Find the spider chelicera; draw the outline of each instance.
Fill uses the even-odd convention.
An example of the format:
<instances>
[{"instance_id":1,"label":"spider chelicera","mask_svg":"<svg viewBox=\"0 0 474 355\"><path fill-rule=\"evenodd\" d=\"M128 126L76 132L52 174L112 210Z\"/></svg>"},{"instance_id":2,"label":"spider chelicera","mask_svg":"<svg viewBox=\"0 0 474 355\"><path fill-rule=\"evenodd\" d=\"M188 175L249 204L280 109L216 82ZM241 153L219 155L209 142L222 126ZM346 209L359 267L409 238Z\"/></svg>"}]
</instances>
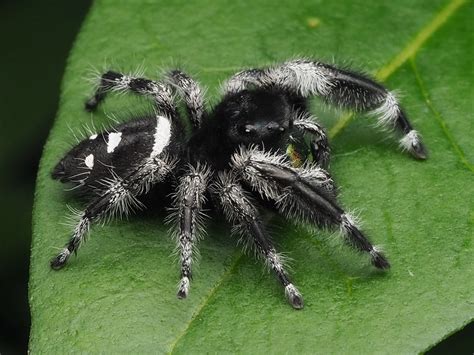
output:
<instances>
[{"instance_id":1,"label":"spider chelicera","mask_svg":"<svg viewBox=\"0 0 474 355\"><path fill-rule=\"evenodd\" d=\"M367 253L375 268L388 269L389 264L383 253L369 242L352 218L337 202L336 188L327 170L330 158L328 140L324 130L308 110L308 97L319 96L330 104L374 115L380 125L398 131L401 146L418 159L426 159L426 152L419 135L412 127L393 94L367 76L312 60L296 59L275 66L238 72L224 84L222 100L208 112L205 108L203 90L190 76L179 70L170 71L160 82L109 71L102 75L96 92L86 103L86 109L93 112L110 91L128 91L150 97L154 104L154 113L144 117L132 119L101 133L95 133L72 148L53 170L52 177L63 182L74 182L91 199L86 208L81 212L69 242L51 262L52 269L62 269L72 253L76 253L93 223L116 214L121 215L142 204L137 197L149 192L154 185L167 182L166 177L171 176L177 180L170 216L176 226L176 240L180 264L179 299L188 295L192 273L193 254L199 235L203 230L203 209L206 201L220 208L236 233L247 241L275 274L282 285L289 302L296 309L303 308L303 298L289 277L280 254L276 251L260 215L262 208L270 208L290 219L294 219L323 228L339 229L344 241L358 251ZM192 126L192 133L187 135L176 102L176 96L182 101ZM290 156L302 158L303 164L298 167ZM300 152L306 149L311 152L312 160ZM291 143L294 153L286 152Z\"/></svg>"}]
</instances>

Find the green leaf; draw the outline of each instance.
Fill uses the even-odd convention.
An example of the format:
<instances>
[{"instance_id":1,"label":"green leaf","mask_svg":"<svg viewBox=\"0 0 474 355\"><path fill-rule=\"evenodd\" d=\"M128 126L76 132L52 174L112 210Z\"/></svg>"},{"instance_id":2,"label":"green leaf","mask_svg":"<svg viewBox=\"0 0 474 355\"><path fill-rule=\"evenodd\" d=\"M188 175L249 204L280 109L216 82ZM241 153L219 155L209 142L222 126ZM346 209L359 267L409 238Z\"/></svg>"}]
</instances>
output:
<instances>
[{"instance_id":1,"label":"green leaf","mask_svg":"<svg viewBox=\"0 0 474 355\"><path fill-rule=\"evenodd\" d=\"M375 1L286 1L277 3L261 1L173 1L96 1L74 46L63 82L60 109L42 158L36 193L30 287L32 322L30 348L33 353L88 352L149 352L336 353L418 353L426 350L474 318L473 232L474 216L472 88L472 1L452 0L379 2ZM384 245L393 267L389 273L380 275L364 264L363 258L344 249L335 249L327 233L315 233L280 222L275 236L280 248L294 258L292 276L305 297L305 309L297 312L288 305L278 284L253 258L241 254L226 226L212 223L209 236L200 244L201 260L187 301L176 300L177 266L170 256L174 247L162 222L162 214L153 210L131 219L94 227L88 242L66 268L58 272L50 271L48 261L66 241L71 228L62 224L68 214L66 204L80 209L81 204L50 178L50 170L72 144L70 128L77 130L92 119L82 108L91 87L84 79L91 65L133 70L142 64L148 77L155 77L160 69L180 64L207 86L212 103L218 98L218 84L240 67L263 65L301 55L336 62L350 61L357 67L372 71L391 88L403 91L402 102L432 153L426 162L418 162L397 150L394 140L373 128L363 116L356 120L346 114L336 124L336 113L314 107L331 132L334 157L331 170L341 189L343 206L358 211L373 242ZM109 99L103 110L92 116L96 127L108 122L104 112L121 112L142 106L142 99L122 96Z\"/></svg>"}]
</instances>

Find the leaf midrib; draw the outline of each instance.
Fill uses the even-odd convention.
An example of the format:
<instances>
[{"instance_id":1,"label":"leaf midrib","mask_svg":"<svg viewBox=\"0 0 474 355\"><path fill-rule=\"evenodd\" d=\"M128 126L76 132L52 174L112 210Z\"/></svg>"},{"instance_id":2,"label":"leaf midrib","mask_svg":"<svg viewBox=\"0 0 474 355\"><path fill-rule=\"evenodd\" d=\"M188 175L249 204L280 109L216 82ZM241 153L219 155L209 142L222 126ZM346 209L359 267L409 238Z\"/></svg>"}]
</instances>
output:
<instances>
[{"instance_id":1,"label":"leaf midrib","mask_svg":"<svg viewBox=\"0 0 474 355\"><path fill-rule=\"evenodd\" d=\"M385 81L403 65L408 60L415 57L419 50L448 19L454 15L461 6L467 2L467 0L451 0L446 6L442 8L440 12L418 32L412 40L408 42L408 43L399 54L394 57L389 63L375 72L375 78L381 81ZM347 126L353 118L355 114L349 113L342 116L337 122L329 131L330 138L333 138L342 132Z\"/></svg>"}]
</instances>

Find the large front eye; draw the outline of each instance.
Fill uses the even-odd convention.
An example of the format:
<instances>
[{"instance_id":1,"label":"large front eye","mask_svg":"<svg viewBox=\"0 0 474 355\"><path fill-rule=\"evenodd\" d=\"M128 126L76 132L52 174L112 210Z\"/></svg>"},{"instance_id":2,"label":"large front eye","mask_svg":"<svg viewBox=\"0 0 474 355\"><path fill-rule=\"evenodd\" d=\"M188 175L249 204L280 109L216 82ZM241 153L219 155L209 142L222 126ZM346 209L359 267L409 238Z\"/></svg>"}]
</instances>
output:
<instances>
[{"instance_id":1,"label":"large front eye","mask_svg":"<svg viewBox=\"0 0 474 355\"><path fill-rule=\"evenodd\" d=\"M276 122L270 122L266 127L269 131L277 133L282 133L286 130L285 129L283 126Z\"/></svg>"},{"instance_id":2,"label":"large front eye","mask_svg":"<svg viewBox=\"0 0 474 355\"><path fill-rule=\"evenodd\" d=\"M240 131L241 134L246 135L250 135L256 132L256 127L252 125L248 124L241 126L239 131Z\"/></svg>"}]
</instances>

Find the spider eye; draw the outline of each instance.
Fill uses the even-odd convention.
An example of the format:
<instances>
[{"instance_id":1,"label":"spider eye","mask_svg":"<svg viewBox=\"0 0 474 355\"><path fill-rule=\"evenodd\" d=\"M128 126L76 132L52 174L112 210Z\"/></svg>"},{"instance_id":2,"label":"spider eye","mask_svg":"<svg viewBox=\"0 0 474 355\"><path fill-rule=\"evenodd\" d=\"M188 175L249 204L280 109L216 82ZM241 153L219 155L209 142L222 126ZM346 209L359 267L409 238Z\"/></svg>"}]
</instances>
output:
<instances>
[{"instance_id":1,"label":"spider eye","mask_svg":"<svg viewBox=\"0 0 474 355\"><path fill-rule=\"evenodd\" d=\"M257 130L256 129L253 125L251 125L248 124L242 127L241 128L241 132L244 134L248 135L253 133Z\"/></svg>"},{"instance_id":2,"label":"spider eye","mask_svg":"<svg viewBox=\"0 0 474 355\"><path fill-rule=\"evenodd\" d=\"M283 127L280 123L276 122L271 122L266 126L268 131L277 132L283 133L285 131L285 127Z\"/></svg>"}]
</instances>

